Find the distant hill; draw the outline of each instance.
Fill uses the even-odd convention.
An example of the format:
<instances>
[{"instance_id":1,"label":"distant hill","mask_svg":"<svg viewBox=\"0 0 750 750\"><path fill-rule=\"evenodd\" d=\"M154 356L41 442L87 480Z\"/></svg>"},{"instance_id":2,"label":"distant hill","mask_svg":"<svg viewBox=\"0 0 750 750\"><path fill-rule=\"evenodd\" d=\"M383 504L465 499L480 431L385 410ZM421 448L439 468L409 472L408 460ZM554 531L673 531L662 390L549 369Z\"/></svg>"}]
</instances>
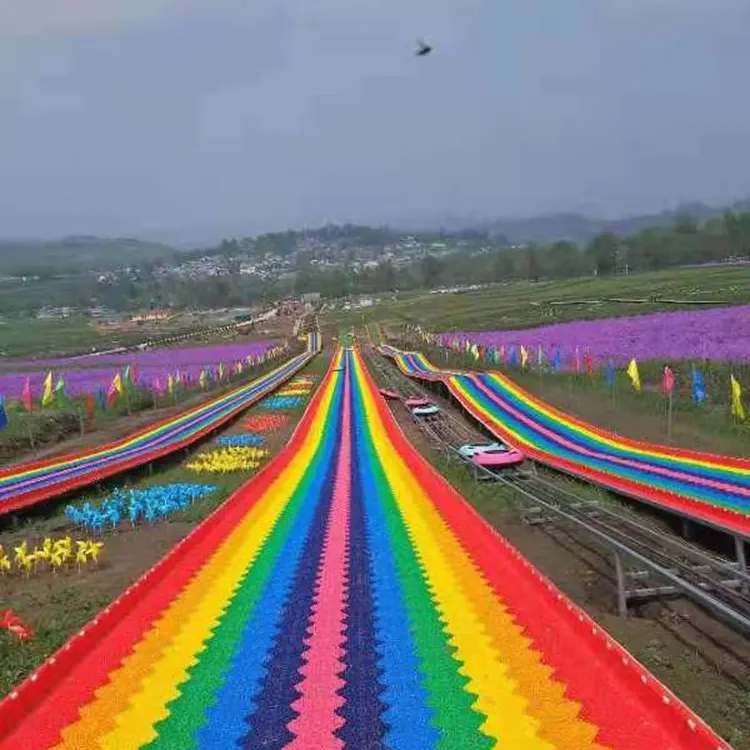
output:
<instances>
[{"instance_id":1,"label":"distant hill","mask_svg":"<svg viewBox=\"0 0 750 750\"><path fill-rule=\"evenodd\" d=\"M179 252L170 246L155 242L129 238L102 238L94 236L78 235L55 240L0 240L0 275L31 275L35 274L62 275L69 273L79 273L83 270L107 270L128 265L174 258Z\"/></svg>"},{"instance_id":2,"label":"distant hill","mask_svg":"<svg viewBox=\"0 0 750 750\"><path fill-rule=\"evenodd\" d=\"M675 209L654 214L638 215L615 220L595 219L575 213L562 213L536 216L527 218L489 219L463 219L455 217L448 217L419 227L412 225L411 229L444 229L452 232L470 229L482 230L494 235L503 235L512 243L531 242L546 243L562 240L585 243L602 232L611 232L621 236L639 232L647 228L672 224L678 216L687 214L702 222L722 216L727 207L714 207L699 203L692 203L679 206ZM750 210L750 201L744 201L729 207L736 210Z\"/></svg>"}]
</instances>

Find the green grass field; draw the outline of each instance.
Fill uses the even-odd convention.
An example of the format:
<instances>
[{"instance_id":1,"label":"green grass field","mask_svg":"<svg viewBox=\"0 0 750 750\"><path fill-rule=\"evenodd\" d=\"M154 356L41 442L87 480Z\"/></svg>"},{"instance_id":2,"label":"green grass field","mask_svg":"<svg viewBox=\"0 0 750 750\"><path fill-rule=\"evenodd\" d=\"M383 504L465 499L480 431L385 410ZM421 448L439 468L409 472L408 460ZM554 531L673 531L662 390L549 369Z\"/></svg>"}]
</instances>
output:
<instances>
[{"instance_id":1,"label":"green grass field","mask_svg":"<svg viewBox=\"0 0 750 750\"><path fill-rule=\"evenodd\" d=\"M682 309L693 306L690 302L709 301L716 305L736 305L750 303L750 267L723 266L682 269L614 277L593 277L551 282L517 282L474 291L445 294L420 294L400 295L396 300L360 310L330 312L323 316L323 322L343 328L377 322L393 328L407 324L419 324L431 331L459 330L466 331L517 329L579 319L592 319L633 315L667 309ZM669 300L680 300L683 304L674 304Z\"/></svg>"}]
</instances>

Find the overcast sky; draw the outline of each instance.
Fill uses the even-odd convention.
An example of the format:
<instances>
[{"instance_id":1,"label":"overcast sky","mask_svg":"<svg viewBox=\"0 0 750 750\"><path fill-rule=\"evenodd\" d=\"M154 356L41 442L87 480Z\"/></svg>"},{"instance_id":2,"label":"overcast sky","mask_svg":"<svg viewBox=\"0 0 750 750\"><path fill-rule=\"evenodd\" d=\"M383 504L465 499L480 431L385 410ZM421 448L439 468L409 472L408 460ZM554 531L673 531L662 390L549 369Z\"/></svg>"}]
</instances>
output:
<instances>
[{"instance_id":1,"label":"overcast sky","mask_svg":"<svg viewBox=\"0 0 750 750\"><path fill-rule=\"evenodd\" d=\"M687 199L721 203L750 195L750 97L746 96L750 56L750 4L745 0L0 0L0 236L44 236L67 233L142 234L170 228L194 237L259 231L340 220L371 221L444 216L515 216L570 209L605 216L660 210ZM434 42L435 52L424 59L413 56L417 36Z\"/></svg>"}]
</instances>

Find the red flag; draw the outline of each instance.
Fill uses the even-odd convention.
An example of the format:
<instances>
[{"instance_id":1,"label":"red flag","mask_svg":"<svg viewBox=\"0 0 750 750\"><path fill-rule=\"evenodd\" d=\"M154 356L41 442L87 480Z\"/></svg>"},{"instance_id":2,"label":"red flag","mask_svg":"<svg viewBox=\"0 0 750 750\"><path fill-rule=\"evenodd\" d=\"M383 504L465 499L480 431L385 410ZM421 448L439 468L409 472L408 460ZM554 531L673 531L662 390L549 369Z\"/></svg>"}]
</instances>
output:
<instances>
[{"instance_id":1,"label":"red flag","mask_svg":"<svg viewBox=\"0 0 750 750\"><path fill-rule=\"evenodd\" d=\"M591 376L593 375L593 359L592 355L587 353L584 357L585 368L588 375Z\"/></svg>"},{"instance_id":2,"label":"red flag","mask_svg":"<svg viewBox=\"0 0 750 750\"><path fill-rule=\"evenodd\" d=\"M86 399L86 413L89 418L93 418L95 405L93 394L88 393Z\"/></svg>"},{"instance_id":3,"label":"red flag","mask_svg":"<svg viewBox=\"0 0 750 750\"><path fill-rule=\"evenodd\" d=\"M669 367L665 365L663 376L663 381L662 385L665 395L671 396L673 392L675 382L673 373Z\"/></svg>"},{"instance_id":4,"label":"red flag","mask_svg":"<svg viewBox=\"0 0 750 750\"><path fill-rule=\"evenodd\" d=\"M138 384L138 374L137 367L134 363L131 367L131 380L134 384Z\"/></svg>"},{"instance_id":5,"label":"red flag","mask_svg":"<svg viewBox=\"0 0 750 750\"><path fill-rule=\"evenodd\" d=\"M25 407L29 412L33 411L33 399L31 389L30 381L30 377L27 375L24 385L22 393L22 400Z\"/></svg>"}]
</instances>

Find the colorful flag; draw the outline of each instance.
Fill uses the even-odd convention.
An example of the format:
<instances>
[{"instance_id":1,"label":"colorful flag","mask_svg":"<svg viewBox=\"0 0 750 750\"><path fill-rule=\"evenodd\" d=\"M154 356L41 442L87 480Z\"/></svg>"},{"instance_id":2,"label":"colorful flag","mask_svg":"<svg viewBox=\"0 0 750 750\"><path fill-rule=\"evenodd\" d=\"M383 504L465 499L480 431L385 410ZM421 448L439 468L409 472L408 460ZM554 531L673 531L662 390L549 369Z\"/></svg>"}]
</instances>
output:
<instances>
[{"instance_id":1,"label":"colorful flag","mask_svg":"<svg viewBox=\"0 0 750 750\"><path fill-rule=\"evenodd\" d=\"M49 371L44 381L44 389L42 399L42 406L47 406L51 404L53 399L53 378L52 373L53 372Z\"/></svg>"},{"instance_id":2,"label":"colorful flag","mask_svg":"<svg viewBox=\"0 0 750 750\"><path fill-rule=\"evenodd\" d=\"M610 388L614 386L615 380L615 375L616 373L615 366L612 360L610 359L607 364L605 372L605 376L607 384Z\"/></svg>"},{"instance_id":3,"label":"colorful flag","mask_svg":"<svg viewBox=\"0 0 750 750\"><path fill-rule=\"evenodd\" d=\"M109 391L117 394L122 396L123 390L123 385L121 377L119 373L116 373L111 383Z\"/></svg>"},{"instance_id":4,"label":"colorful flag","mask_svg":"<svg viewBox=\"0 0 750 750\"><path fill-rule=\"evenodd\" d=\"M0 429L7 427L8 421L7 415L5 411L4 400L2 396L0 396Z\"/></svg>"},{"instance_id":5,"label":"colorful flag","mask_svg":"<svg viewBox=\"0 0 750 750\"><path fill-rule=\"evenodd\" d=\"M636 360L635 358L632 358L629 364L627 369L627 373L630 378L634 388L639 392L641 391L641 384L639 372Z\"/></svg>"},{"instance_id":6,"label":"colorful flag","mask_svg":"<svg viewBox=\"0 0 750 750\"><path fill-rule=\"evenodd\" d=\"M670 396L673 394L674 386L675 382L673 373L669 366L664 367L662 387L665 395Z\"/></svg>"},{"instance_id":7,"label":"colorful flag","mask_svg":"<svg viewBox=\"0 0 750 750\"><path fill-rule=\"evenodd\" d=\"M526 349L522 344L520 348L521 367L524 368L527 366L529 357L528 351Z\"/></svg>"},{"instance_id":8,"label":"colorful flag","mask_svg":"<svg viewBox=\"0 0 750 750\"><path fill-rule=\"evenodd\" d=\"M56 384L55 389L55 400L58 405L62 405L66 401L65 384L63 377L60 375Z\"/></svg>"},{"instance_id":9,"label":"colorful flag","mask_svg":"<svg viewBox=\"0 0 750 750\"><path fill-rule=\"evenodd\" d=\"M697 368L693 367L692 372L692 395L694 403L701 404L706 399L705 384L701 373Z\"/></svg>"},{"instance_id":10,"label":"colorful flag","mask_svg":"<svg viewBox=\"0 0 750 750\"><path fill-rule=\"evenodd\" d=\"M589 376L593 376L593 356L589 353L584 354L584 363L586 371Z\"/></svg>"},{"instance_id":11,"label":"colorful flag","mask_svg":"<svg viewBox=\"0 0 750 750\"><path fill-rule=\"evenodd\" d=\"M22 401L25 407L29 412L33 411L33 399L30 381L30 377L28 375L25 380L24 386L22 392Z\"/></svg>"},{"instance_id":12,"label":"colorful flag","mask_svg":"<svg viewBox=\"0 0 750 750\"><path fill-rule=\"evenodd\" d=\"M731 411L732 415L740 421L744 421L746 417L745 410L742 401L742 391L740 383L735 378L733 374L730 375L731 393L731 400L732 398Z\"/></svg>"},{"instance_id":13,"label":"colorful flag","mask_svg":"<svg viewBox=\"0 0 750 750\"><path fill-rule=\"evenodd\" d=\"M93 396L91 393L88 393L86 397L86 413L89 418L93 418L94 414L95 404Z\"/></svg>"}]
</instances>

